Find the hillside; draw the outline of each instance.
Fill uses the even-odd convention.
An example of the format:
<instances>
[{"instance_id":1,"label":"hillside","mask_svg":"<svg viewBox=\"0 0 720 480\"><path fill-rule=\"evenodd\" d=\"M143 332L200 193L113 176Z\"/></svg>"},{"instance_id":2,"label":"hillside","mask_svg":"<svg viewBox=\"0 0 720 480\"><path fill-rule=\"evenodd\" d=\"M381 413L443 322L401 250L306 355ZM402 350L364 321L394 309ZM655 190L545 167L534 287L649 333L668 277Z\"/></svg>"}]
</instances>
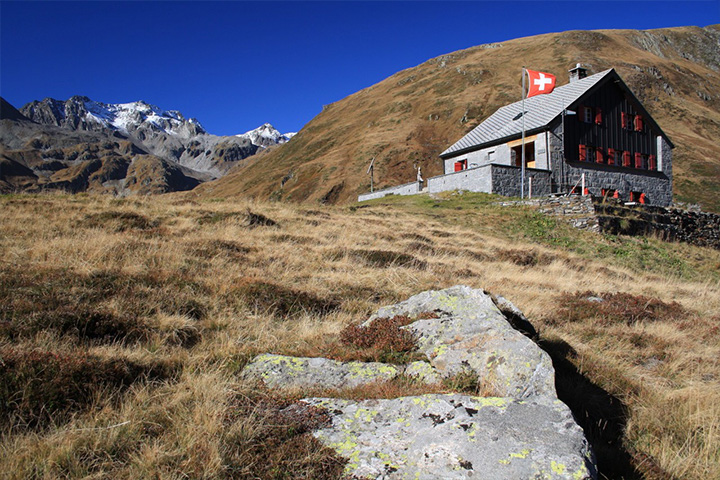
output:
<instances>
[{"instance_id":1,"label":"hillside","mask_svg":"<svg viewBox=\"0 0 720 480\"><path fill-rule=\"evenodd\" d=\"M720 136L720 34L720 25L703 28L685 27L644 31L621 30L573 31L523 38L495 44L481 45L432 59L416 67L405 70L335 103L328 105L286 145L235 170L221 180L202 186L197 192L204 197L227 197L250 194L256 197L330 203L348 203L370 187L366 170L371 158L376 157L375 170L376 188L414 181L414 164L420 164L426 177L442 172L438 154L501 106L521 99L521 70L523 66L557 74L559 85L567 82L567 70L579 62L588 66L590 74L614 67L674 143L675 200L701 203L706 210L720 211L720 148L714 140Z\"/></svg>"},{"instance_id":2,"label":"hillside","mask_svg":"<svg viewBox=\"0 0 720 480\"><path fill-rule=\"evenodd\" d=\"M503 296L519 307L539 332L539 345L552 356L559 398L571 408L597 455L601 479L720 478L720 379L718 375L720 352L720 251L652 239L591 234L538 214L528 207L500 207L495 196L476 194L404 197L368 202L358 207L308 206L246 200L197 201L188 193L120 199L97 195L0 195L0 465L3 478L258 478L339 479L344 462L307 432L318 419L284 415L280 411L302 396L387 398L441 391L479 392L481 385L463 380L432 387L403 379L347 391L267 391L240 375L247 362L259 353L346 358L398 357L395 351L356 350L338 342L338 332L365 319L369 313L423 291L464 284Z\"/></svg>"}]
</instances>

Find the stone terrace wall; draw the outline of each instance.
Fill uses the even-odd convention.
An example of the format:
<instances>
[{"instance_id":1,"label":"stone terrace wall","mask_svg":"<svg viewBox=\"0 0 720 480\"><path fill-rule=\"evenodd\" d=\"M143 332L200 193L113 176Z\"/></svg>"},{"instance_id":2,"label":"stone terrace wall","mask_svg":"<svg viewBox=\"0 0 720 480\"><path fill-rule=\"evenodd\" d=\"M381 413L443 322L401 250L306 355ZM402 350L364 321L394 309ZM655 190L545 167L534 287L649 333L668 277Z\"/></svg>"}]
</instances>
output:
<instances>
[{"instance_id":1,"label":"stone terrace wall","mask_svg":"<svg viewBox=\"0 0 720 480\"><path fill-rule=\"evenodd\" d=\"M696 212L678 209L638 205L626 205L616 201L596 201L594 205L601 231L614 234L637 235L653 235L672 241L679 241L701 246L720 249L720 215L703 212Z\"/></svg>"},{"instance_id":2,"label":"stone terrace wall","mask_svg":"<svg viewBox=\"0 0 720 480\"><path fill-rule=\"evenodd\" d=\"M671 241L679 241L705 247L720 249L720 215L710 213L636 204L627 205L618 200L586 196L573 195L564 197L555 197L527 200L520 202L514 201L500 202L501 205L522 204L538 206L538 212L566 218L574 227L599 232L637 236L642 235L656 236Z\"/></svg>"},{"instance_id":3,"label":"stone terrace wall","mask_svg":"<svg viewBox=\"0 0 720 480\"><path fill-rule=\"evenodd\" d=\"M383 197L389 195L413 195L420 192L419 182L416 181L402 185L391 187L365 194L359 195L358 202L360 202Z\"/></svg>"},{"instance_id":4,"label":"stone terrace wall","mask_svg":"<svg viewBox=\"0 0 720 480\"><path fill-rule=\"evenodd\" d=\"M527 200L520 202L516 201L500 202L501 205L512 205L519 204L533 205L538 207L538 211L545 214L562 217L569 221L574 227L599 232L600 228L598 220L593 204L592 198L589 196L572 195L574 196L553 197L549 197Z\"/></svg>"}]
</instances>

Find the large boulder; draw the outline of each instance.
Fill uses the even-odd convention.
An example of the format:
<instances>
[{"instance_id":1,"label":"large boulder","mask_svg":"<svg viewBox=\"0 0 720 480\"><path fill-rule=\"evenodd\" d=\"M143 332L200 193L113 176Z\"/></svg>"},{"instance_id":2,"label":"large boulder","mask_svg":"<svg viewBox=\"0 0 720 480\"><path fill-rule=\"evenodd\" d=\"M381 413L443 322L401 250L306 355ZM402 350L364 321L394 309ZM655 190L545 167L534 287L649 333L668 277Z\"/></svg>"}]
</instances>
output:
<instances>
[{"instance_id":1,"label":"large boulder","mask_svg":"<svg viewBox=\"0 0 720 480\"><path fill-rule=\"evenodd\" d=\"M566 405L557 399L554 384L554 370L549 356L530 339L536 333L520 310L504 298L494 300L486 292L464 286L456 286L444 290L423 292L403 302L379 309L367 322L404 315L413 321L404 327L415 334L419 351L428 359L402 366L377 363L341 362L320 358L304 358L265 354L257 357L246 366L243 375L247 378L261 380L271 387L298 387L341 388L391 379L403 374L424 383L436 383L458 374L474 376L478 383L492 389L496 396L474 397L458 394L410 396L388 400L353 400L318 398L302 399L304 406L324 407L331 421L313 433L320 441L348 460L346 473L354 478L393 479L593 479L597 474L592 453L587 441ZM513 328L513 324L524 331L528 337Z\"/></svg>"},{"instance_id":2,"label":"large boulder","mask_svg":"<svg viewBox=\"0 0 720 480\"><path fill-rule=\"evenodd\" d=\"M455 286L444 290L423 292L400 303L379 309L367 322L371 322L379 317L393 317L399 315L415 318L429 312L435 313L437 318L420 319L407 326L417 337L418 349L427 356L431 364L442 376L447 377L469 370L478 376L481 383L490 384L499 396L522 398L537 395L556 396L554 384L554 370L550 357L531 340L515 329L485 291L464 286Z\"/></svg>"},{"instance_id":3,"label":"large boulder","mask_svg":"<svg viewBox=\"0 0 720 480\"><path fill-rule=\"evenodd\" d=\"M593 455L581 428L576 424L568 408L561 402L548 397L536 397L531 400L456 395L427 395L384 400L355 401L323 398L303 399L306 404L325 408L331 417L331 424L316 431L314 435L324 444L349 459L345 472L354 478L393 479L526 479L589 479L597 477Z\"/></svg>"},{"instance_id":4,"label":"large boulder","mask_svg":"<svg viewBox=\"0 0 720 480\"><path fill-rule=\"evenodd\" d=\"M360 385L393 379L404 372L404 368L388 364L373 362L341 362L323 358L294 357L270 354L257 355L243 370L243 378L262 380L268 387L275 388L283 387L334 388L355 387Z\"/></svg>"}]
</instances>

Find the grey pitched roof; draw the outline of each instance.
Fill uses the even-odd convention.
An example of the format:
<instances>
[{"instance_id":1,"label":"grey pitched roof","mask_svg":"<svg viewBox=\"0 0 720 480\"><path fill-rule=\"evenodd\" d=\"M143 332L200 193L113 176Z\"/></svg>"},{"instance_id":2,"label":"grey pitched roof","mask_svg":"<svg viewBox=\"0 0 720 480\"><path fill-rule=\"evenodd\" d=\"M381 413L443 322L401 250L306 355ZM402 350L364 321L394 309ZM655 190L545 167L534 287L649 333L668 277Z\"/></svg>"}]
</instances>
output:
<instances>
[{"instance_id":1,"label":"grey pitched roof","mask_svg":"<svg viewBox=\"0 0 720 480\"><path fill-rule=\"evenodd\" d=\"M549 94L542 94L525 99L525 132L544 127L593 87L611 73L614 69L609 69L604 71L556 88ZM522 100L500 108L483 122L439 155L443 157L481 145L522 134Z\"/></svg>"}]
</instances>

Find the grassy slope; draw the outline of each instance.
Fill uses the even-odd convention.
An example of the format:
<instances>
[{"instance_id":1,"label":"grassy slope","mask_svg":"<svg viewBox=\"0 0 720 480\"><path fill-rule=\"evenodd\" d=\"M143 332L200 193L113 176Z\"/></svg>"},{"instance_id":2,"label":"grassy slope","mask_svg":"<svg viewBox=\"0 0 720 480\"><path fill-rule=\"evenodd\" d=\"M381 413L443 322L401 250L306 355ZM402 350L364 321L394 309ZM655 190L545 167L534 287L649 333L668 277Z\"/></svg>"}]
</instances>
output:
<instances>
[{"instance_id":1,"label":"grassy slope","mask_svg":"<svg viewBox=\"0 0 720 480\"><path fill-rule=\"evenodd\" d=\"M202 186L199 191L207 198L250 194L259 198L280 198L300 201L328 199L330 203L353 201L358 194L370 190L366 169L371 157L377 157L375 174L378 188L415 180L413 165L419 162L426 177L442 172L438 154L501 106L520 99L520 72L522 66L556 73L561 84L567 81L565 72L579 61L589 66L591 74L614 67L678 147L674 151L675 194L678 200L700 202L708 210L720 211L717 192L720 188L720 149L714 140L720 136L720 78L716 40L708 32L718 31L716 26L705 29L686 27L647 31L614 30L600 31L572 31L518 39L494 45L479 46L442 56L396 74L381 82L326 107L287 145L258 158L219 181Z\"/></svg>"},{"instance_id":2,"label":"grassy slope","mask_svg":"<svg viewBox=\"0 0 720 480\"><path fill-rule=\"evenodd\" d=\"M520 307L540 331L543 346L552 353L558 374L558 388L588 432L601 462L601 473L609 478L716 478L720 476L720 378L717 373L720 354L720 251L646 239L613 237L581 232L522 207L493 206L493 196L465 194L433 199L426 196L388 199L350 207L311 207L243 200L199 202L179 195L121 200L88 196L0 196L0 386L0 470L9 478L81 478L89 476L115 478L337 478L342 464L305 434L314 419L282 417L281 407L304 392L268 395L238 376L248 358L262 352L309 354L332 351L335 335L346 325L360 321L373 310L427 289L466 284L505 296ZM589 291L604 295L619 291L635 295L616 306L614 315L601 314L566 293ZM352 392L354 396L390 396L423 389L407 384ZM659 312L639 319L629 307L639 301L640 313L649 313L658 301L665 302Z\"/></svg>"}]
</instances>

